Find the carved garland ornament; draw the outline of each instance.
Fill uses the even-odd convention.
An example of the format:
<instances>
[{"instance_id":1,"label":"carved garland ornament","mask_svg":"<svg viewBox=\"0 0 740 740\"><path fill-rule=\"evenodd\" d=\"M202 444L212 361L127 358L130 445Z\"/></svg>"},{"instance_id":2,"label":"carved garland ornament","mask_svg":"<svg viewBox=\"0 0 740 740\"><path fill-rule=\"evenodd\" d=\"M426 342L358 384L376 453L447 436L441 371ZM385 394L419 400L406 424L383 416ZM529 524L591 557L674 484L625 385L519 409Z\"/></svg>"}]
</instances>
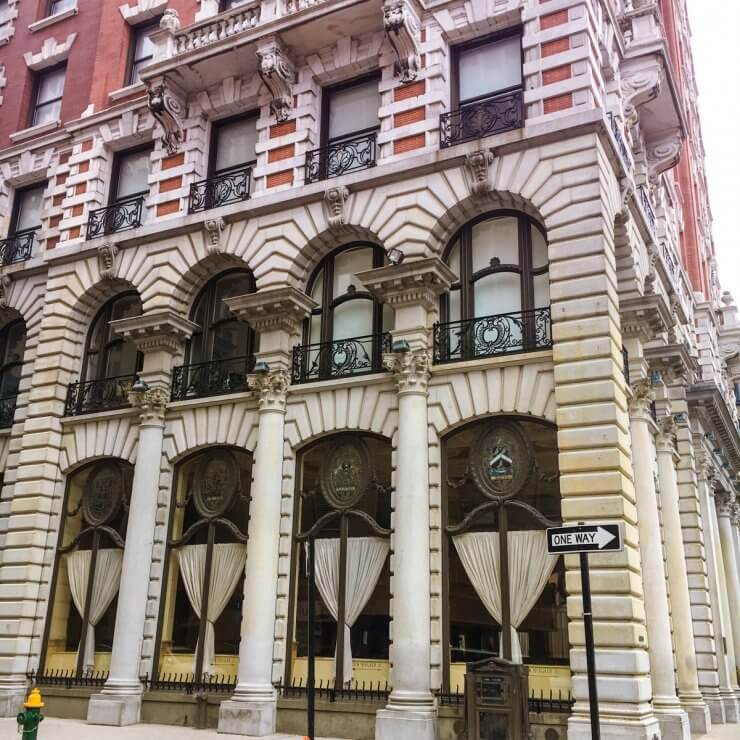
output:
<instances>
[{"instance_id":1,"label":"carved garland ornament","mask_svg":"<svg viewBox=\"0 0 740 740\"><path fill-rule=\"evenodd\" d=\"M270 92L272 99L270 107L278 122L286 121L293 108L293 96L291 86L295 78L294 66L288 57L282 43L277 39L272 39L257 50L258 72L263 82Z\"/></svg>"},{"instance_id":2,"label":"carved garland ornament","mask_svg":"<svg viewBox=\"0 0 740 740\"><path fill-rule=\"evenodd\" d=\"M163 128L163 140L167 153L171 155L176 153L184 139L184 135L182 123L185 113L185 105L165 83L156 86L149 89L149 109L154 117Z\"/></svg>"}]
</instances>

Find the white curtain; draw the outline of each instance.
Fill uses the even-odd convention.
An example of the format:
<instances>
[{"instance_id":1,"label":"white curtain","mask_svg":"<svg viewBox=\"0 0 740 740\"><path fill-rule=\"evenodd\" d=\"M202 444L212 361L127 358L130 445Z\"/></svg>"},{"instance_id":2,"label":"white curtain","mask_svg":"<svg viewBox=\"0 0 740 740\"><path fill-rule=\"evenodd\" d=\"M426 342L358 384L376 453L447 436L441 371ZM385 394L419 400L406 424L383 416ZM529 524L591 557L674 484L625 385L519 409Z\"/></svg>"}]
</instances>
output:
<instances>
[{"instance_id":1,"label":"white curtain","mask_svg":"<svg viewBox=\"0 0 740 740\"><path fill-rule=\"evenodd\" d=\"M534 606L545 587L559 556L547 553L546 534L544 530L509 532L507 540L509 565L512 660L516 663L522 663L522 654L517 629ZM499 534L492 532L470 533L454 536L453 541L466 573L479 597L487 610L498 623L502 624Z\"/></svg>"},{"instance_id":2,"label":"white curtain","mask_svg":"<svg viewBox=\"0 0 740 740\"><path fill-rule=\"evenodd\" d=\"M388 539L364 537L348 538L347 544L343 676L345 683L350 681L352 677L351 629L374 591L389 551ZM338 620L340 539L319 539L315 540L316 570L315 575L317 588L327 608L334 619Z\"/></svg>"},{"instance_id":3,"label":"white curtain","mask_svg":"<svg viewBox=\"0 0 740 740\"><path fill-rule=\"evenodd\" d=\"M246 545L238 543L214 544L208 598L202 668L203 673L213 674L215 655L215 632L214 625L223 611L239 581L244 569L246 557ZM189 601L197 617L201 620L201 612L207 545L184 546L177 550L180 574L184 584ZM194 656L193 672L195 672L196 655Z\"/></svg>"},{"instance_id":4,"label":"white curtain","mask_svg":"<svg viewBox=\"0 0 740 740\"><path fill-rule=\"evenodd\" d=\"M108 609L119 588L123 557L123 550L116 548L98 550L88 613L88 627L85 635L82 635L78 649L83 651L83 669L92 670L94 666L95 650L95 627ZM92 552L88 550L81 550L66 554L66 563L71 595L76 608L83 619L90 569Z\"/></svg>"}]
</instances>

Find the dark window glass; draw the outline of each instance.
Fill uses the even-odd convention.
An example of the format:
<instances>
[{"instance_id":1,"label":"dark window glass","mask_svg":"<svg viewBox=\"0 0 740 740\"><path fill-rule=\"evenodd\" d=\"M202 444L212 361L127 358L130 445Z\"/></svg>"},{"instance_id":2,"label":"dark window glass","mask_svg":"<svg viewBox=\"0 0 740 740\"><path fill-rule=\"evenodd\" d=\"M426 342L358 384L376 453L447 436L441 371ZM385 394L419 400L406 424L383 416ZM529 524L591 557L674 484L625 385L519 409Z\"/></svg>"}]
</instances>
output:
<instances>
[{"instance_id":1,"label":"dark window glass","mask_svg":"<svg viewBox=\"0 0 740 740\"><path fill-rule=\"evenodd\" d=\"M0 400L17 395L20 381L25 346L26 334L25 325L22 320L16 320L6 325L0 332Z\"/></svg>"},{"instance_id":2,"label":"dark window glass","mask_svg":"<svg viewBox=\"0 0 740 740\"><path fill-rule=\"evenodd\" d=\"M117 155L114 164L114 178L111 196L111 203L124 200L147 193L149 188L148 177L150 169L150 159L151 149L147 148L128 152L123 152Z\"/></svg>"},{"instance_id":3,"label":"dark window glass","mask_svg":"<svg viewBox=\"0 0 740 740\"><path fill-rule=\"evenodd\" d=\"M10 22L10 10L8 0L0 0L0 34Z\"/></svg>"},{"instance_id":4,"label":"dark window glass","mask_svg":"<svg viewBox=\"0 0 740 740\"><path fill-rule=\"evenodd\" d=\"M60 119L62 99L65 81L66 67L58 67L53 69L37 73L35 81L35 96L31 119L31 125L39 125Z\"/></svg>"},{"instance_id":5,"label":"dark window glass","mask_svg":"<svg viewBox=\"0 0 740 740\"><path fill-rule=\"evenodd\" d=\"M77 0L52 0L49 4L47 16L52 16L77 7Z\"/></svg>"},{"instance_id":6,"label":"dark window glass","mask_svg":"<svg viewBox=\"0 0 740 740\"><path fill-rule=\"evenodd\" d=\"M327 100L325 125L328 144L336 143L354 136L379 129L379 120L380 96L377 76L326 90Z\"/></svg>"},{"instance_id":7,"label":"dark window glass","mask_svg":"<svg viewBox=\"0 0 740 740\"><path fill-rule=\"evenodd\" d=\"M214 124L213 141L212 175L218 175L243 166L253 164L257 161L255 148L257 140L257 116L251 115Z\"/></svg>"},{"instance_id":8,"label":"dark window glass","mask_svg":"<svg viewBox=\"0 0 740 740\"><path fill-rule=\"evenodd\" d=\"M521 38L517 35L460 49L457 56L458 70L459 101L460 105L522 86Z\"/></svg>"},{"instance_id":9,"label":"dark window glass","mask_svg":"<svg viewBox=\"0 0 740 740\"><path fill-rule=\"evenodd\" d=\"M152 23L135 27L131 30L131 51L129 71L127 82L130 85L140 82L140 70L145 66L151 63L154 53L154 46L150 36L159 28L159 19Z\"/></svg>"},{"instance_id":10,"label":"dark window glass","mask_svg":"<svg viewBox=\"0 0 740 740\"><path fill-rule=\"evenodd\" d=\"M39 229L41 225L41 219L43 200L43 194L46 188L46 183L16 191L14 207L11 223L10 234L15 235Z\"/></svg>"},{"instance_id":11,"label":"dark window glass","mask_svg":"<svg viewBox=\"0 0 740 740\"><path fill-rule=\"evenodd\" d=\"M231 9L236 8L251 1L249 0L220 0L219 7L219 12L224 12Z\"/></svg>"}]
</instances>

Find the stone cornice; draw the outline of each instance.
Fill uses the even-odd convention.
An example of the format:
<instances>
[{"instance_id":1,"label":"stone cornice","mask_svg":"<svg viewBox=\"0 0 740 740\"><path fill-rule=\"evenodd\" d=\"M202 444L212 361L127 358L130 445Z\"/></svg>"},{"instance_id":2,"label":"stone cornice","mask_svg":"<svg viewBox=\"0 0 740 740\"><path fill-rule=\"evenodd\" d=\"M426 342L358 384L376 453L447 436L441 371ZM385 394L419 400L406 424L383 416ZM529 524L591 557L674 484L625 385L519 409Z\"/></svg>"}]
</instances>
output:
<instances>
[{"instance_id":1,"label":"stone cornice","mask_svg":"<svg viewBox=\"0 0 740 740\"><path fill-rule=\"evenodd\" d=\"M258 332L273 331L285 331L292 335L297 334L300 330L302 321L318 304L303 292L290 286L280 288L261 290L254 293L225 299L225 303L232 312Z\"/></svg>"},{"instance_id":2,"label":"stone cornice","mask_svg":"<svg viewBox=\"0 0 740 740\"><path fill-rule=\"evenodd\" d=\"M640 337L647 341L654 339L657 334L667 331L673 326L674 321L669 308L663 298L657 294L646 294L646 295L620 299L620 313L623 336L629 336Z\"/></svg>"},{"instance_id":3,"label":"stone cornice","mask_svg":"<svg viewBox=\"0 0 740 740\"><path fill-rule=\"evenodd\" d=\"M681 342L652 347L645 347L642 352L652 371L659 370L666 380L681 379L688 383L692 383L699 373L698 363L690 352L690 348Z\"/></svg>"},{"instance_id":4,"label":"stone cornice","mask_svg":"<svg viewBox=\"0 0 740 740\"><path fill-rule=\"evenodd\" d=\"M172 310L165 310L110 322L111 328L120 336L134 343L141 352L164 351L175 353L180 347L183 342L187 340L198 327L196 324L184 318Z\"/></svg>"},{"instance_id":5,"label":"stone cornice","mask_svg":"<svg viewBox=\"0 0 740 740\"><path fill-rule=\"evenodd\" d=\"M719 437L723 448L734 471L740 470L740 438L721 391L713 381L692 384L689 388L687 394L687 398L690 408L704 411Z\"/></svg>"}]
</instances>

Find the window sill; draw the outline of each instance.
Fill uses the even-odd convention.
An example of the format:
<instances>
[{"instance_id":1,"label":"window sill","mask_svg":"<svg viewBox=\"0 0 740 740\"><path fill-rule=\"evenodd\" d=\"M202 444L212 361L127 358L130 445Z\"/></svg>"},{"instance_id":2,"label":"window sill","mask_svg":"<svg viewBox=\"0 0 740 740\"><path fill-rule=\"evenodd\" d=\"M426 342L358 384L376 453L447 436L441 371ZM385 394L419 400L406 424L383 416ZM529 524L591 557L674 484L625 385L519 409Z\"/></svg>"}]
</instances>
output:
<instances>
[{"instance_id":1,"label":"window sill","mask_svg":"<svg viewBox=\"0 0 740 740\"><path fill-rule=\"evenodd\" d=\"M78 11L77 7L74 7L51 16L47 16L36 21L30 24L28 27L31 32L36 32L56 23L77 15Z\"/></svg>"},{"instance_id":2,"label":"window sill","mask_svg":"<svg viewBox=\"0 0 740 740\"><path fill-rule=\"evenodd\" d=\"M138 82L113 91L109 93L109 100L114 102L139 93L144 94L146 90L145 84Z\"/></svg>"},{"instance_id":3,"label":"window sill","mask_svg":"<svg viewBox=\"0 0 740 740\"><path fill-rule=\"evenodd\" d=\"M61 126L61 122L58 118L57 120L34 126L12 133L9 136L10 140L14 142L21 141L46 133L53 131Z\"/></svg>"}]
</instances>

